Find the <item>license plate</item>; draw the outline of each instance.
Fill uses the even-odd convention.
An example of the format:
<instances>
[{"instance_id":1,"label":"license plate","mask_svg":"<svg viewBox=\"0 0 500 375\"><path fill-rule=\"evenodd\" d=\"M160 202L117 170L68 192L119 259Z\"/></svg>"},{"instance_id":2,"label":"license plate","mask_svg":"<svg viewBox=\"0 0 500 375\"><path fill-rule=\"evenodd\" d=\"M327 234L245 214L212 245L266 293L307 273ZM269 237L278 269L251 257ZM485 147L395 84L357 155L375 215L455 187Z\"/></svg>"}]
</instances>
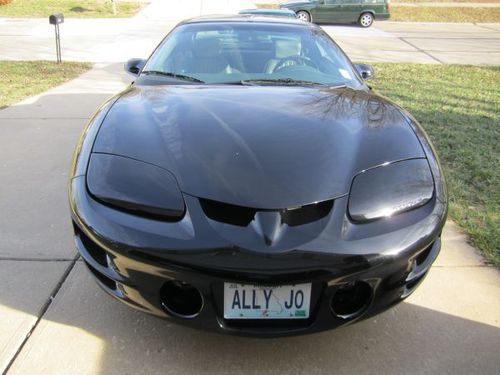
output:
<instances>
[{"instance_id":1,"label":"license plate","mask_svg":"<svg viewBox=\"0 0 500 375\"><path fill-rule=\"evenodd\" d=\"M261 286L232 283L224 283L224 319L305 319L309 318L311 287L310 283L292 285L274 286Z\"/></svg>"}]
</instances>

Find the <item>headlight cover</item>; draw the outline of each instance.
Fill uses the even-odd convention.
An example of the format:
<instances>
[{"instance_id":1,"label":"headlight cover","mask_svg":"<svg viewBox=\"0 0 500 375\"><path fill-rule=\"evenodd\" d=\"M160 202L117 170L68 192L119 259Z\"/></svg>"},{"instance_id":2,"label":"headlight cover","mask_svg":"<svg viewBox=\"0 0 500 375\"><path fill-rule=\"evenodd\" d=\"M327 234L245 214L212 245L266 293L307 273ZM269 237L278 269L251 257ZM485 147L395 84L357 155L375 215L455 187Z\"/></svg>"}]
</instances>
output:
<instances>
[{"instance_id":1,"label":"headlight cover","mask_svg":"<svg viewBox=\"0 0 500 375\"><path fill-rule=\"evenodd\" d=\"M129 212L138 215L173 221L178 221L183 217L185 209L184 202L175 177L168 171L153 165L125 157L107 154L99 154L95 153L91 155L87 175L87 187L91 195L101 202Z\"/></svg>"},{"instance_id":2,"label":"headlight cover","mask_svg":"<svg viewBox=\"0 0 500 375\"><path fill-rule=\"evenodd\" d=\"M348 206L349 215L354 222L365 222L401 213L424 205L432 198L434 191L434 184L432 175L426 159L412 159L389 164L364 171L354 177L351 187Z\"/></svg>"}]
</instances>

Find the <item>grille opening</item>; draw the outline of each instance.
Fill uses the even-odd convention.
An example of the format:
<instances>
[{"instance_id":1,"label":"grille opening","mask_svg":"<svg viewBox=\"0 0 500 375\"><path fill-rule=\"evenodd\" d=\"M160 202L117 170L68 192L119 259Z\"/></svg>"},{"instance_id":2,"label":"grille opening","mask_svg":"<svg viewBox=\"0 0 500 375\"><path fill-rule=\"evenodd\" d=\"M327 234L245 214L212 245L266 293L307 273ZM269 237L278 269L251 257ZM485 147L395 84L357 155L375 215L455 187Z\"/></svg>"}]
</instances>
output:
<instances>
[{"instance_id":1,"label":"grille opening","mask_svg":"<svg viewBox=\"0 0 500 375\"><path fill-rule=\"evenodd\" d=\"M319 220L328 215L331 210L333 206L333 200L325 201L313 204L303 206L295 209L291 209L283 210L281 214L282 218L282 221L292 227L306 224L315 221Z\"/></svg>"},{"instance_id":2,"label":"grille opening","mask_svg":"<svg viewBox=\"0 0 500 375\"><path fill-rule=\"evenodd\" d=\"M200 199L201 206L206 216L213 220L224 223L240 226L248 226L255 216L258 211L271 212L279 212L281 216L281 221L292 227L302 225L319 220L327 216L333 206L333 200L330 200L289 209L263 209L253 208L229 204L221 202L205 199Z\"/></svg>"},{"instance_id":3,"label":"grille opening","mask_svg":"<svg viewBox=\"0 0 500 375\"><path fill-rule=\"evenodd\" d=\"M89 238L73 221L74 232L75 230L75 235L79 237L83 245L89 254L96 262L105 267L108 267L107 255L105 251Z\"/></svg>"},{"instance_id":4,"label":"grille opening","mask_svg":"<svg viewBox=\"0 0 500 375\"><path fill-rule=\"evenodd\" d=\"M257 211L256 209L233 205L206 199L200 199L200 202L205 215L213 220L225 223L241 226L247 226L253 219Z\"/></svg>"},{"instance_id":5,"label":"grille opening","mask_svg":"<svg viewBox=\"0 0 500 375\"><path fill-rule=\"evenodd\" d=\"M423 264L429 255L432 249L433 245L432 243L428 248L421 252L415 259L416 265L419 266Z\"/></svg>"},{"instance_id":6,"label":"grille opening","mask_svg":"<svg viewBox=\"0 0 500 375\"><path fill-rule=\"evenodd\" d=\"M203 298L200 292L196 288L185 282L175 280L165 283L160 292L161 302L162 306L172 315L178 317L186 319L190 319L195 317L199 314L203 307Z\"/></svg>"},{"instance_id":7,"label":"grille opening","mask_svg":"<svg viewBox=\"0 0 500 375\"><path fill-rule=\"evenodd\" d=\"M344 319L352 319L362 314L368 307L372 299L372 290L370 285L363 281L356 281L347 284L339 288L335 293L331 301L331 308L335 316Z\"/></svg>"},{"instance_id":8,"label":"grille opening","mask_svg":"<svg viewBox=\"0 0 500 375\"><path fill-rule=\"evenodd\" d=\"M424 278L426 276L426 272L422 275L412 280L406 284L401 295L401 298L405 298L409 296L418 286Z\"/></svg>"},{"instance_id":9,"label":"grille opening","mask_svg":"<svg viewBox=\"0 0 500 375\"><path fill-rule=\"evenodd\" d=\"M85 263L88 268L97 279L106 287L116 292L117 288L116 282L99 272L86 262Z\"/></svg>"},{"instance_id":10,"label":"grille opening","mask_svg":"<svg viewBox=\"0 0 500 375\"><path fill-rule=\"evenodd\" d=\"M418 285L422 280L426 274L423 274L423 275L415 279L414 279L407 283L405 287L406 291L412 291L415 287L419 286Z\"/></svg>"}]
</instances>

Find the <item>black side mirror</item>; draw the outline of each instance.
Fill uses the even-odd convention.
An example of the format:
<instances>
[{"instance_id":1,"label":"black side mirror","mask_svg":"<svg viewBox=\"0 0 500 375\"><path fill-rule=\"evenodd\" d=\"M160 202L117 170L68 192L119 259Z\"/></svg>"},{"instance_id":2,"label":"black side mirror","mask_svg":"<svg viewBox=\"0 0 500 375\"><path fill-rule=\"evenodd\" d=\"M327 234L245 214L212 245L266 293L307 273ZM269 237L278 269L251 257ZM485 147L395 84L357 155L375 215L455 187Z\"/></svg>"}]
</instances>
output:
<instances>
[{"instance_id":1,"label":"black side mirror","mask_svg":"<svg viewBox=\"0 0 500 375\"><path fill-rule=\"evenodd\" d=\"M145 65L146 61L146 60L138 58L134 58L127 61L124 66L125 71L133 75L138 76L141 71Z\"/></svg>"},{"instance_id":2,"label":"black side mirror","mask_svg":"<svg viewBox=\"0 0 500 375\"><path fill-rule=\"evenodd\" d=\"M367 80L371 79L374 75L374 69L371 65L363 64L354 64L355 67L357 71L363 79L363 80Z\"/></svg>"}]
</instances>

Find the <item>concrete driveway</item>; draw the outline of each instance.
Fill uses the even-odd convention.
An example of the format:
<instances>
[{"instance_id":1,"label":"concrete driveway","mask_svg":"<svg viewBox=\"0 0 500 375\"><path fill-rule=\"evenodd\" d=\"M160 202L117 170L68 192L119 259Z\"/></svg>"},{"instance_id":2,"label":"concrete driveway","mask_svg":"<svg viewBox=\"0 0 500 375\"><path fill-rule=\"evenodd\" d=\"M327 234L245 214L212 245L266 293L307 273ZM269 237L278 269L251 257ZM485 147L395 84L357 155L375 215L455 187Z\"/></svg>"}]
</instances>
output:
<instances>
[{"instance_id":1,"label":"concrete driveway","mask_svg":"<svg viewBox=\"0 0 500 375\"><path fill-rule=\"evenodd\" d=\"M465 24L376 22L372 28L364 29L354 26L338 26L324 25L323 28L333 37L354 61L393 61L402 62L476 64L500 65L500 24ZM136 17L129 19L68 19L61 27L63 60L102 62L122 62L132 57L147 57L163 37L181 20L203 14L236 13L239 9L253 7L252 1L247 0L156 0ZM0 59L22 60L54 59L54 31L47 19L0 19Z\"/></svg>"},{"instance_id":2,"label":"concrete driveway","mask_svg":"<svg viewBox=\"0 0 500 375\"><path fill-rule=\"evenodd\" d=\"M498 374L500 335L500 276L497 270L484 264L452 222L445 229L443 250L429 276L417 292L396 308L359 324L311 336L265 340L222 336L181 327L134 311L105 295L90 277L81 260L77 259L73 245L66 196L66 177L73 148L87 119L102 101L131 81L121 71L120 65L101 65L77 79L19 104L0 111L0 295L0 371L14 374L45 373L83 374L184 373L194 374L273 373L413 373Z\"/></svg>"}]
</instances>

